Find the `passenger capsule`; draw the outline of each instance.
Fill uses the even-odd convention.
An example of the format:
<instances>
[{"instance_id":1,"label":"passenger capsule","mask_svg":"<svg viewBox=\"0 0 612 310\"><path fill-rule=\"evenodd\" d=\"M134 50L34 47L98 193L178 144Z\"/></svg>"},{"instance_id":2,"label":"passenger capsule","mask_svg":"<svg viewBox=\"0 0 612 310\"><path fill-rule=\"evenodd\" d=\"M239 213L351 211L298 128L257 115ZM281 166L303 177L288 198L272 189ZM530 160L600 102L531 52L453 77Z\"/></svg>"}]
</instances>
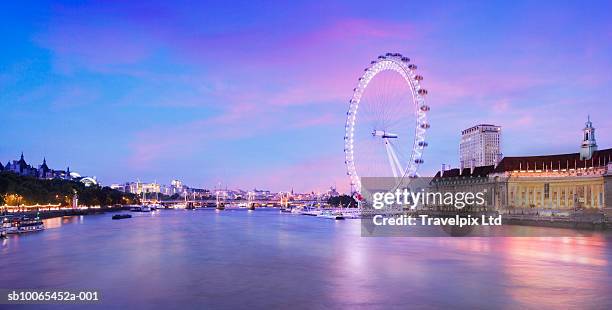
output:
<instances>
[{"instance_id":1,"label":"passenger capsule","mask_svg":"<svg viewBox=\"0 0 612 310\"><path fill-rule=\"evenodd\" d=\"M414 64L410 64L409 63L408 68L412 70L416 70L417 68L418 67Z\"/></svg>"},{"instance_id":2,"label":"passenger capsule","mask_svg":"<svg viewBox=\"0 0 612 310\"><path fill-rule=\"evenodd\" d=\"M430 125L427 123L423 123L419 126L423 129L427 129L430 128Z\"/></svg>"},{"instance_id":3,"label":"passenger capsule","mask_svg":"<svg viewBox=\"0 0 612 310\"><path fill-rule=\"evenodd\" d=\"M421 147L427 147L428 145L428 143L424 141L422 141L417 144Z\"/></svg>"},{"instance_id":4,"label":"passenger capsule","mask_svg":"<svg viewBox=\"0 0 612 310\"><path fill-rule=\"evenodd\" d=\"M423 79L423 76L419 75L416 75L415 78L415 80L420 81L424 80Z\"/></svg>"},{"instance_id":5,"label":"passenger capsule","mask_svg":"<svg viewBox=\"0 0 612 310\"><path fill-rule=\"evenodd\" d=\"M386 53L385 56L391 56L394 54L390 53Z\"/></svg>"},{"instance_id":6,"label":"passenger capsule","mask_svg":"<svg viewBox=\"0 0 612 310\"><path fill-rule=\"evenodd\" d=\"M400 59L404 62L408 62L411 60L407 57L403 57Z\"/></svg>"},{"instance_id":7,"label":"passenger capsule","mask_svg":"<svg viewBox=\"0 0 612 310\"><path fill-rule=\"evenodd\" d=\"M371 61L371 64L375 64L377 62L375 61Z\"/></svg>"},{"instance_id":8,"label":"passenger capsule","mask_svg":"<svg viewBox=\"0 0 612 310\"><path fill-rule=\"evenodd\" d=\"M428 93L426 89L419 89L418 92L419 95L427 95Z\"/></svg>"},{"instance_id":9,"label":"passenger capsule","mask_svg":"<svg viewBox=\"0 0 612 310\"><path fill-rule=\"evenodd\" d=\"M424 162L423 159L419 159L421 158L415 160L416 165L417 164L422 164Z\"/></svg>"},{"instance_id":10,"label":"passenger capsule","mask_svg":"<svg viewBox=\"0 0 612 310\"><path fill-rule=\"evenodd\" d=\"M426 112L430 110L429 106L425 105L423 105L420 107L421 111Z\"/></svg>"}]
</instances>

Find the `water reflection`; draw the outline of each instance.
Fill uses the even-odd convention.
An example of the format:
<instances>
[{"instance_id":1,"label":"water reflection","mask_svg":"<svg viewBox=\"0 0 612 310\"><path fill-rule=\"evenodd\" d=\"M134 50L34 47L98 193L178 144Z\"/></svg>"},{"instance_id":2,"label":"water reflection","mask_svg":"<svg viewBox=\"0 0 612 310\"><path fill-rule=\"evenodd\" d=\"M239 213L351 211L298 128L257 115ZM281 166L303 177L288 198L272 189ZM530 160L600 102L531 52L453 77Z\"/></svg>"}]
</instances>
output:
<instances>
[{"instance_id":1,"label":"water reflection","mask_svg":"<svg viewBox=\"0 0 612 310\"><path fill-rule=\"evenodd\" d=\"M603 300L610 288L610 275L608 266L609 252L609 245L605 245L605 239L600 234L589 238L578 237L574 238L508 238L504 240L504 270L509 286L513 289L508 292L522 306L533 304L545 304L561 308L576 307L584 307ZM603 277L604 281L597 281L599 277Z\"/></svg>"},{"instance_id":2,"label":"water reflection","mask_svg":"<svg viewBox=\"0 0 612 310\"><path fill-rule=\"evenodd\" d=\"M43 219L43 222L46 229L54 229L61 228L63 224L64 225L72 223L80 222L82 223L84 217L82 216L65 216L61 217L58 217L46 219Z\"/></svg>"},{"instance_id":3,"label":"water reflection","mask_svg":"<svg viewBox=\"0 0 612 310\"><path fill-rule=\"evenodd\" d=\"M170 307L233 308L249 305L253 307L282 308L298 305L320 308L355 308L376 306L387 308L425 307L498 308L530 308L553 307L607 308L610 304L612 243L609 234L598 232L589 237L507 238L452 238L448 237L360 238L360 221L332 221L262 210L251 212L163 210L154 213L133 214L134 218L114 221L107 215L45 219L46 231L2 240L0 273L3 281L13 287L69 288L94 287L103 291L106 307L144 306L162 309Z\"/></svg>"}]
</instances>

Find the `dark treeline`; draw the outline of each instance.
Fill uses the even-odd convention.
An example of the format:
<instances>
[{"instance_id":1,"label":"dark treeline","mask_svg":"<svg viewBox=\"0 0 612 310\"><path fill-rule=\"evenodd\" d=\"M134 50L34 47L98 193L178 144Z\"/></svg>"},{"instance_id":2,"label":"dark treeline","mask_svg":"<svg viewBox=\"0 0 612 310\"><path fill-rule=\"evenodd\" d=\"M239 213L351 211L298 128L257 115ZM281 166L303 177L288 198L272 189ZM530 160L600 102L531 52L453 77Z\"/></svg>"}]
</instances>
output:
<instances>
[{"instance_id":1,"label":"dark treeline","mask_svg":"<svg viewBox=\"0 0 612 310\"><path fill-rule=\"evenodd\" d=\"M335 207L340 207L338 206L342 205L342 207L357 207L357 203L355 199L352 197L348 195L343 194L343 195L331 197L328 200L328 204L329 204Z\"/></svg>"},{"instance_id":2,"label":"dark treeline","mask_svg":"<svg viewBox=\"0 0 612 310\"><path fill-rule=\"evenodd\" d=\"M140 202L136 195L121 192L108 187L94 186L86 187L82 182L57 179L47 180L21 176L8 172L2 172L0 175L0 205L7 204L12 205L27 204L45 204L50 203L55 204L70 205L75 194L78 195L79 204L88 206L97 205L107 206L117 204L135 204Z\"/></svg>"}]
</instances>

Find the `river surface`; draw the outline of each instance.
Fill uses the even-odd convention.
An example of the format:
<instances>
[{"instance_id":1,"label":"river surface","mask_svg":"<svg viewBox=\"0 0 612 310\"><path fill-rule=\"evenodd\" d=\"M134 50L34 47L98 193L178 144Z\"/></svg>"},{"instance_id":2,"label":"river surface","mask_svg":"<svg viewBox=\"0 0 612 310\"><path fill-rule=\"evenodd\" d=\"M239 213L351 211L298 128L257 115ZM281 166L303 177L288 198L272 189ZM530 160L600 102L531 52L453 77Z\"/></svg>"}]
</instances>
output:
<instances>
[{"instance_id":1,"label":"river surface","mask_svg":"<svg viewBox=\"0 0 612 310\"><path fill-rule=\"evenodd\" d=\"M330 308L358 309L363 308L401 309L412 308L553 308L612 309L612 236L608 233L595 233L588 237L494 237L490 238L414 237L361 237L359 220L336 221L260 209L255 211L163 210L152 213L133 213L134 219L111 220L111 214L46 219L47 230L8 238L0 243L0 288L93 289L100 291L102 300L99 304L80 305L94 308L169 309L213 308L234 309L271 308L279 309ZM64 305L45 305L46 308L77 308Z\"/></svg>"}]
</instances>

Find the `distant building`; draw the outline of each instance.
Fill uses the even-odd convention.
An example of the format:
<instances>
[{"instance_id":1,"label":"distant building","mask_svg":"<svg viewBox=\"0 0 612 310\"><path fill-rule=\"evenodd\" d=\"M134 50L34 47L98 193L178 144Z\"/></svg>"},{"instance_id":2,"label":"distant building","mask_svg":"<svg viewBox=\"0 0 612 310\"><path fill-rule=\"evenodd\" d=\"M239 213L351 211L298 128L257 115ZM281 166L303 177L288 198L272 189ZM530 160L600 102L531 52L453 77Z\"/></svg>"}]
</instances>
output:
<instances>
[{"instance_id":1,"label":"distant building","mask_svg":"<svg viewBox=\"0 0 612 310\"><path fill-rule=\"evenodd\" d=\"M329 197L335 197L340 196L339 192L337 191L335 186L331 186L333 187L330 187L326 194L328 198Z\"/></svg>"},{"instance_id":2,"label":"distant building","mask_svg":"<svg viewBox=\"0 0 612 310\"><path fill-rule=\"evenodd\" d=\"M186 193L186 188L181 180L176 180L176 179L171 181L169 193L167 194L172 195L179 193L177 194L185 195Z\"/></svg>"},{"instance_id":3,"label":"distant building","mask_svg":"<svg viewBox=\"0 0 612 310\"><path fill-rule=\"evenodd\" d=\"M472 168L480 166L494 165L498 163L501 158L501 149L500 145L501 127L499 126L487 124L480 124L464 130L462 132L460 147L460 168Z\"/></svg>"},{"instance_id":4,"label":"distant building","mask_svg":"<svg viewBox=\"0 0 612 310\"><path fill-rule=\"evenodd\" d=\"M257 189L253 189L254 197L255 199L262 200L267 200L273 198L274 195L272 194L270 190Z\"/></svg>"},{"instance_id":5,"label":"distant building","mask_svg":"<svg viewBox=\"0 0 612 310\"><path fill-rule=\"evenodd\" d=\"M211 190L196 188L189 188L190 195L195 199L198 199L209 198L213 197L210 191Z\"/></svg>"},{"instance_id":6,"label":"distant building","mask_svg":"<svg viewBox=\"0 0 612 310\"><path fill-rule=\"evenodd\" d=\"M160 193L160 184L156 183L131 182L126 184L125 189L128 192L133 194L152 193Z\"/></svg>"},{"instance_id":7,"label":"distant building","mask_svg":"<svg viewBox=\"0 0 612 310\"><path fill-rule=\"evenodd\" d=\"M0 165L1 166L0 171L4 171L11 172L17 174L21 176L28 176L43 179L52 179L56 178L63 179L67 179L69 180L74 179L68 167L66 171L62 170L54 170L49 168L46 162L46 157L43 161L41 165L37 168L29 164L25 161L23 153L22 153L19 160L13 160L11 163L10 161L4 166Z\"/></svg>"},{"instance_id":8,"label":"distant building","mask_svg":"<svg viewBox=\"0 0 612 310\"><path fill-rule=\"evenodd\" d=\"M110 188L116 190L123 192L129 192L126 189L126 184L119 184L115 183L110 185Z\"/></svg>"},{"instance_id":9,"label":"distant building","mask_svg":"<svg viewBox=\"0 0 612 310\"><path fill-rule=\"evenodd\" d=\"M98 185L98 182L96 177L95 176L93 177L83 177L78 180L85 185L87 187L94 186Z\"/></svg>"}]
</instances>

